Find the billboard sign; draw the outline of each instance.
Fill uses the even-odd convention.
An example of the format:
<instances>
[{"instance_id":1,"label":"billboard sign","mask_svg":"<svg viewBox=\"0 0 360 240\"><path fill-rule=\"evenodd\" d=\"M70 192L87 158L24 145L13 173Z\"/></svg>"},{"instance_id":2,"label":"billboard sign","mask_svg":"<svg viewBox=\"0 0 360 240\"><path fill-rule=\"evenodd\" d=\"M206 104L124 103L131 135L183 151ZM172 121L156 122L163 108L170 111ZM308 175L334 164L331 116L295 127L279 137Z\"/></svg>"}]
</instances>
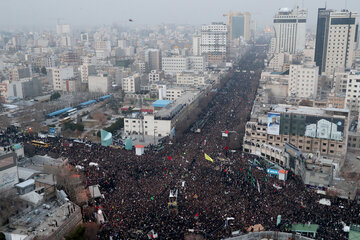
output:
<instances>
[{"instance_id":1,"label":"billboard sign","mask_svg":"<svg viewBox=\"0 0 360 240\"><path fill-rule=\"evenodd\" d=\"M344 130L344 119L330 118L315 117L313 116L307 116L306 119L305 136L310 137L318 138L335 140L337 141L341 141L343 140Z\"/></svg>"},{"instance_id":2,"label":"billboard sign","mask_svg":"<svg viewBox=\"0 0 360 240\"><path fill-rule=\"evenodd\" d=\"M277 170L268 168L267 171L268 174L279 175L279 171Z\"/></svg>"},{"instance_id":3,"label":"billboard sign","mask_svg":"<svg viewBox=\"0 0 360 240\"><path fill-rule=\"evenodd\" d=\"M49 128L49 133L51 134L55 134L56 132L54 128Z\"/></svg>"},{"instance_id":4,"label":"billboard sign","mask_svg":"<svg viewBox=\"0 0 360 240\"><path fill-rule=\"evenodd\" d=\"M280 129L280 114L278 113L270 113L269 111L268 115L267 126L267 133L273 135L279 135Z\"/></svg>"}]
</instances>

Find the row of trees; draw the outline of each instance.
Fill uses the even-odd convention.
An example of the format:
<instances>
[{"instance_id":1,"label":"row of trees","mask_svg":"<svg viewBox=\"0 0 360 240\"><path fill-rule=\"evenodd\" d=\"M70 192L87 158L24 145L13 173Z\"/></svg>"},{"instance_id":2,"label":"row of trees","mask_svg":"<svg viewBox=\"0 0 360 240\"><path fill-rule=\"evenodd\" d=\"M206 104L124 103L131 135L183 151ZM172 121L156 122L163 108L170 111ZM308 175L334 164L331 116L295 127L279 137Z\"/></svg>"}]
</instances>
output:
<instances>
[{"instance_id":1,"label":"row of trees","mask_svg":"<svg viewBox=\"0 0 360 240\"><path fill-rule=\"evenodd\" d=\"M78 131L82 131L80 132L84 131L84 125L81 123L66 122L65 124L64 122L64 130L69 129L73 131L77 130Z\"/></svg>"}]
</instances>

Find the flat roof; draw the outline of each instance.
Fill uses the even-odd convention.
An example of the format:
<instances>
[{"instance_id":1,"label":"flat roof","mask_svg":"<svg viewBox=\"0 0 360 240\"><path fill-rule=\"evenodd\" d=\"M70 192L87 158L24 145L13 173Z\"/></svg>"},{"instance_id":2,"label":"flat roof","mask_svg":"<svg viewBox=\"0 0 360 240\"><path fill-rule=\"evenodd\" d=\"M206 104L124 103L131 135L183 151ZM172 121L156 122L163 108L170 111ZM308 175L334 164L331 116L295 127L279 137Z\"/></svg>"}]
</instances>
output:
<instances>
[{"instance_id":1,"label":"flat roof","mask_svg":"<svg viewBox=\"0 0 360 240\"><path fill-rule=\"evenodd\" d=\"M84 106L94 103L96 103L96 100L91 100L84 102L79 105Z\"/></svg>"},{"instance_id":2,"label":"flat roof","mask_svg":"<svg viewBox=\"0 0 360 240\"><path fill-rule=\"evenodd\" d=\"M155 117L162 118L171 118L183 107L181 106L187 105L194 101L197 97L200 91L187 91L173 102L169 105L158 111L155 115Z\"/></svg>"},{"instance_id":3,"label":"flat roof","mask_svg":"<svg viewBox=\"0 0 360 240\"><path fill-rule=\"evenodd\" d=\"M152 106L155 107L164 107L173 102L170 100L160 100L160 99L152 103Z\"/></svg>"},{"instance_id":4,"label":"flat roof","mask_svg":"<svg viewBox=\"0 0 360 240\"><path fill-rule=\"evenodd\" d=\"M50 117L55 116L70 110L73 108L71 107L67 107L69 108L65 108L48 114L46 115Z\"/></svg>"},{"instance_id":5,"label":"flat roof","mask_svg":"<svg viewBox=\"0 0 360 240\"><path fill-rule=\"evenodd\" d=\"M35 174L37 174L41 172L33 169L31 169L22 167L18 167L19 178L21 179L25 179L26 180L33 176Z\"/></svg>"},{"instance_id":6,"label":"flat roof","mask_svg":"<svg viewBox=\"0 0 360 240\"><path fill-rule=\"evenodd\" d=\"M318 108L303 106L299 106L287 105L279 104L281 105L276 105L272 107L272 111L270 108L269 112L291 113L294 113L306 115L316 115L324 117L330 116L334 116L328 114L327 111L334 111L344 113L346 113L350 111L346 109L330 108Z\"/></svg>"},{"instance_id":7,"label":"flat roof","mask_svg":"<svg viewBox=\"0 0 360 240\"><path fill-rule=\"evenodd\" d=\"M14 185L19 188L24 188L35 184L35 180L34 179L31 179L27 180L18 184Z\"/></svg>"},{"instance_id":8,"label":"flat roof","mask_svg":"<svg viewBox=\"0 0 360 240\"><path fill-rule=\"evenodd\" d=\"M16 234L24 234L30 236L30 240L36 236L42 237L43 236L47 236L55 232L59 227L54 226L54 221L58 222L58 226L62 226L67 220L68 222L67 213L69 212L68 208L75 208L75 212L70 212L70 218L76 218L80 213L79 207L71 202L67 202L60 206L57 200L52 200L40 205L34 209L28 208L21 211L16 215L12 216L9 220L12 227L11 233ZM5 226L3 231L7 232ZM28 231L30 227L33 231Z\"/></svg>"},{"instance_id":9,"label":"flat roof","mask_svg":"<svg viewBox=\"0 0 360 240\"><path fill-rule=\"evenodd\" d=\"M38 182L50 185L55 185L54 176L51 174L45 174L47 175L42 174L42 176L41 176L37 178L36 177L36 182Z\"/></svg>"}]
</instances>

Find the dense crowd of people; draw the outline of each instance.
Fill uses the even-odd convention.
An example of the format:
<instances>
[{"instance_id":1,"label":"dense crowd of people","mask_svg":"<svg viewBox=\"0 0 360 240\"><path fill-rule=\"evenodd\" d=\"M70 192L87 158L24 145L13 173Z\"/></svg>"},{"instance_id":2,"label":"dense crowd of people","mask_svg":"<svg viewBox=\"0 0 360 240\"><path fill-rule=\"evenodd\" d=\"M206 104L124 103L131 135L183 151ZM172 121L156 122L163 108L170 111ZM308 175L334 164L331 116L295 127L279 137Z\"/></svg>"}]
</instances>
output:
<instances>
[{"instance_id":1,"label":"dense crowd of people","mask_svg":"<svg viewBox=\"0 0 360 240\"><path fill-rule=\"evenodd\" d=\"M241 140L246 122L250 114L263 64L263 51L259 48L254 48L240 60L238 71L233 71L230 80L215 94L206 111L211 112L211 116L199 133L186 132L181 139L167 140L164 150L158 151L151 147L143 156L136 156L134 152L102 146L94 143L87 146L77 142L71 147L62 147L60 138L53 140L50 149L36 148L38 154L53 153L60 157L68 158L71 165L83 167L86 186L98 184L104 197L96 202L97 207L103 210L106 220L99 233L99 239L144 239L150 233L161 239L183 239L185 234L193 232L201 234L207 239L219 239L231 236L231 232L239 230L245 233L249 227L259 223L267 230L291 231L288 227L281 225L277 226L277 216L281 215L283 222L320 224L316 239L347 239L348 234L342 230L343 224L360 223L359 207L355 202L333 198L331 207L317 203L321 197L313 191L306 189L298 177L290 174L286 182L267 176L264 163L256 157L239 151L229 151L230 135L235 133ZM169 205L169 195L171 190L178 190L175 207ZM223 137L221 133L229 129L229 137ZM212 161L206 160L204 154L210 155ZM242 129L237 134L233 129ZM90 166L90 162L97 164Z\"/></svg>"}]
</instances>

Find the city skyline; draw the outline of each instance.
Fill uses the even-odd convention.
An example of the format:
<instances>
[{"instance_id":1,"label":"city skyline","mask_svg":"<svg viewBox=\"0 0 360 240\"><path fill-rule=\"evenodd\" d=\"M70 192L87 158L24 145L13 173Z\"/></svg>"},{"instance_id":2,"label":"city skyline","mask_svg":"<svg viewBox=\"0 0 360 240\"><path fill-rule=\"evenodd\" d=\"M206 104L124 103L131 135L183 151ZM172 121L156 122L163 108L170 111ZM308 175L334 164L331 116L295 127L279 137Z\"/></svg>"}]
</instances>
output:
<instances>
[{"instance_id":1,"label":"city skyline","mask_svg":"<svg viewBox=\"0 0 360 240\"><path fill-rule=\"evenodd\" d=\"M43 0L28 1L20 0L15 1L5 0L0 2L0 29L16 27L24 27L35 28L53 26L59 21L77 26L90 26L115 23L126 27L142 25L171 24L182 24L199 25L217 21L227 22L227 18L222 15L229 11L240 12L249 11L252 15L252 20L255 20L257 25L263 27L272 25L272 19L279 8L287 7L291 8L295 6L303 7L309 11L309 20L306 28L315 29L316 25L317 12L317 8L322 7L326 4L328 9L340 10L345 8L358 12L360 6L356 0L339 1L335 0L322 1L298 0L275 0L270 2L261 0L251 2L247 1L242 1L228 0L224 2L199 0L200 1L193 2L186 0L174 5L174 2L162 0L151 1L143 1L139 0L131 1L118 1L111 0L99 1L91 0L87 1L81 0L73 2L66 0L62 1L54 0L47 1ZM213 4L214 8L208 8L209 4ZM55 13L50 9L56 9ZM268 10L262 13L262 9ZM204 14L198 13L204 10ZM133 18L133 22L128 21ZM258 6L262 6L260 10Z\"/></svg>"}]
</instances>

